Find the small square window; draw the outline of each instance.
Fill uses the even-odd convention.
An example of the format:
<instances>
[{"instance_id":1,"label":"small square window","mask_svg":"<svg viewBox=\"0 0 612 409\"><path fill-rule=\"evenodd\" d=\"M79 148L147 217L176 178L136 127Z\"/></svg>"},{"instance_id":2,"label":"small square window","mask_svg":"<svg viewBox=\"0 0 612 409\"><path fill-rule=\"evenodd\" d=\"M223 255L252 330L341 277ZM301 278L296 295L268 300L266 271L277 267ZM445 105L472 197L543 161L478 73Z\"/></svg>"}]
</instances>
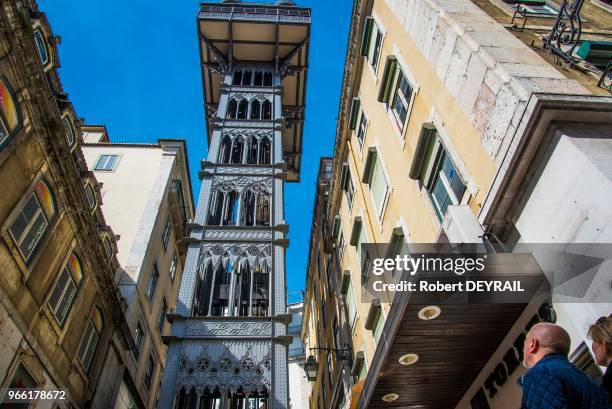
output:
<instances>
[{"instance_id":1,"label":"small square window","mask_svg":"<svg viewBox=\"0 0 612 409\"><path fill-rule=\"evenodd\" d=\"M114 171L118 162L119 155L105 154L99 157L93 170L110 171Z\"/></svg>"}]
</instances>

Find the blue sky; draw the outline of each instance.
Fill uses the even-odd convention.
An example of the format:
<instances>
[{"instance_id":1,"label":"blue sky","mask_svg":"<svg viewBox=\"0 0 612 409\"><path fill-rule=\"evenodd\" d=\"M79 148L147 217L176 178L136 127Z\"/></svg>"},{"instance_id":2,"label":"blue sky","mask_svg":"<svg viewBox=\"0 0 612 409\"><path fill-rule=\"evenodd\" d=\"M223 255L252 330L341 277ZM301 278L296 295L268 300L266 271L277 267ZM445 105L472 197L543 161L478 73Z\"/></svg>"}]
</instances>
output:
<instances>
[{"instance_id":1,"label":"blue sky","mask_svg":"<svg viewBox=\"0 0 612 409\"><path fill-rule=\"evenodd\" d=\"M88 123L106 125L113 142L155 142L161 138L181 138L187 140L194 195L199 195L200 182L197 176L200 162L207 150L195 19L199 1L89 0L39 0L40 9L46 13L56 35L61 36L60 55L62 83L79 115ZM302 289L304 285L317 168L320 156L332 156L336 121L352 0L297 0L300 6L311 7L313 14L301 183L286 185L285 206L286 218L290 226L290 245L287 251L287 285L289 291Z\"/></svg>"}]
</instances>

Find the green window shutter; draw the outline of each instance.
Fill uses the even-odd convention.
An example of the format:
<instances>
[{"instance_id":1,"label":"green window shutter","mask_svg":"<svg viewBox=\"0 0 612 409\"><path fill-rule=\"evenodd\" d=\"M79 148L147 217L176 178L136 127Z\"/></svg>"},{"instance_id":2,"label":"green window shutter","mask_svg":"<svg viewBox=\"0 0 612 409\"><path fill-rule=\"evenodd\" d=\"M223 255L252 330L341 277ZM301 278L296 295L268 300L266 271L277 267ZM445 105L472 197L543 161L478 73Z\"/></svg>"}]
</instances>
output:
<instances>
[{"instance_id":1,"label":"green window shutter","mask_svg":"<svg viewBox=\"0 0 612 409\"><path fill-rule=\"evenodd\" d=\"M414 180L418 180L422 178L422 171L426 166L431 155L432 140L436 132L435 126L431 123L424 123L421 130L410 169L409 173L409 177Z\"/></svg>"},{"instance_id":2,"label":"green window shutter","mask_svg":"<svg viewBox=\"0 0 612 409\"><path fill-rule=\"evenodd\" d=\"M362 177L362 182L368 184L371 182L372 177L372 173L376 159L376 148L369 148L368 153L366 160Z\"/></svg>"},{"instance_id":3,"label":"green window shutter","mask_svg":"<svg viewBox=\"0 0 612 409\"><path fill-rule=\"evenodd\" d=\"M364 29L362 35L360 53L361 56L367 56L370 45L374 23L373 18L371 17L366 17L364 25Z\"/></svg>"},{"instance_id":4,"label":"green window shutter","mask_svg":"<svg viewBox=\"0 0 612 409\"><path fill-rule=\"evenodd\" d=\"M354 98L352 102L351 111L349 121L349 127L352 131L356 128L357 120L359 115L360 109L360 101L358 98Z\"/></svg>"},{"instance_id":5,"label":"green window shutter","mask_svg":"<svg viewBox=\"0 0 612 409\"><path fill-rule=\"evenodd\" d=\"M381 305L379 299L372 300L364 326L368 330L374 330L376 324L381 317Z\"/></svg>"},{"instance_id":6,"label":"green window shutter","mask_svg":"<svg viewBox=\"0 0 612 409\"><path fill-rule=\"evenodd\" d=\"M343 163L341 172L340 185L340 189L345 190L348 178L349 172L349 166L347 163Z\"/></svg>"},{"instance_id":7,"label":"green window shutter","mask_svg":"<svg viewBox=\"0 0 612 409\"><path fill-rule=\"evenodd\" d=\"M334 239L337 239L339 233L340 225L340 216L338 215L337 214L334 218L334 220L332 230L332 235Z\"/></svg>"},{"instance_id":8,"label":"green window shutter","mask_svg":"<svg viewBox=\"0 0 612 409\"><path fill-rule=\"evenodd\" d=\"M392 92L393 85L397 68L397 61L395 57L389 57L386 61L380 88L378 96L378 101L381 102L388 103L390 99Z\"/></svg>"},{"instance_id":9,"label":"green window shutter","mask_svg":"<svg viewBox=\"0 0 612 409\"><path fill-rule=\"evenodd\" d=\"M352 228L349 242L351 246L356 246L358 242L359 237L361 233L362 225L362 221L361 217L357 216L354 220Z\"/></svg>"},{"instance_id":10,"label":"green window shutter","mask_svg":"<svg viewBox=\"0 0 612 409\"><path fill-rule=\"evenodd\" d=\"M343 273L341 285L341 294L346 295L348 291L351 280L350 271L346 270Z\"/></svg>"},{"instance_id":11,"label":"green window shutter","mask_svg":"<svg viewBox=\"0 0 612 409\"><path fill-rule=\"evenodd\" d=\"M351 369L351 375L356 376L358 376L365 364L365 355L363 351L358 351L355 355L355 357L353 361L353 365Z\"/></svg>"}]
</instances>

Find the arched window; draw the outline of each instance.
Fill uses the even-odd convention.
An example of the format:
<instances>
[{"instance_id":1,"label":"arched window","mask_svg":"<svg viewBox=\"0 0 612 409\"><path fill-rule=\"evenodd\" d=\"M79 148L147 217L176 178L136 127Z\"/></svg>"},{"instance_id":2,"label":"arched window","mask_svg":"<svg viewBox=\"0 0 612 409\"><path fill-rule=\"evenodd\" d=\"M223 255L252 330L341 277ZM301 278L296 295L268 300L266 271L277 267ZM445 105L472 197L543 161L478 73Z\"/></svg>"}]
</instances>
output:
<instances>
[{"instance_id":1,"label":"arched window","mask_svg":"<svg viewBox=\"0 0 612 409\"><path fill-rule=\"evenodd\" d=\"M258 142L255 136L251 136L248 140L247 155L247 163L250 164L257 164L258 150Z\"/></svg>"},{"instance_id":2,"label":"arched window","mask_svg":"<svg viewBox=\"0 0 612 409\"><path fill-rule=\"evenodd\" d=\"M219 154L219 162L225 164L229 164L230 162L231 150L231 140L227 135L222 138L220 145Z\"/></svg>"},{"instance_id":3,"label":"arched window","mask_svg":"<svg viewBox=\"0 0 612 409\"><path fill-rule=\"evenodd\" d=\"M239 200L238 199L238 193L234 191L230 191L225 194L224 208L223 209L222 225L237 225Z\"/></svg>"},{"instance_id":4,"label":"arched window","mask_svg":"<svg viewBox=\"0 0 612 409\"><path fill-rule=\"evenodd\" d=\"M93 356L95 355L95 351L101 334L103 329L103 321L101 312L96 306L91 311L89 319L86 324L77 353L77 356L83 368L87 372L89 371Z\"/></svg>"},{"instance_id":5,"label":"arched window","mask_svg":"<svg viewBox=\"0 0 612 409\"><path fill-rule=\"evenodd\" d=\"M252 274L253 280L251 302L251 316L268 316L269 289L270 287L269 280L270 279L269 268L267 262L262 260L258 266L254 269Z\"/></svg>"},{"instance_id":6,"label":"arched window","mask_svg":"<svg viewBox=\"0 0 612 409\"><path fill-rule=\"evenodd\" d=\"M210 259L201 270L198 275L195 291L193 303L192 315L197 316L207 316L209 313L209 308L211 297L211 291L214 279L214 268Z\"/></svg>"},{"instance_id":7,"label":"arched window","mask_svg":"<svg viewBox=\"0 0 612 409\"><path fill-rule=\"evenodd\" d=\"M212 192L209 207L209 212L207 222L210 225L220 225L225 197L225 192L216 190Z\"/></svg>"},{"instance_id":8,"label":"arched window","mask_svg":"<svg viewBox=\"0 0 612 409\"><path fill-rule=\"evenodd\" d=\"M260 141L259 156L259 164L271 164L271 146L269 138L265 137Z\"/></svg>"},{"instance_id":9,"label":"arched window","mask_svg":"<svg viewBox=\"0 0 612 409\"><path fill-rule=\"evenodd\" d=\"M263 73L260 71L256 71L254 77L254 85L257 86L262 86L263 84Z\"/></svg>"},{"instance_id":10,"label":"arched window","mask_svg":"<svg viewBox=\"0 0 612 409\"><path fill-rule=\"evenodd\" d=\"M251 71L247 71L244 71L242 79L242 85L251 85L252 74Z\"/></svg>"},{"instance_id":11,"label":"arched window","mask_svg":"<svg viewBox=\"0 0 612 409\"><path fill-rule=\"evenodd\" d=\"M16 134L21 127L21 115L18 104L11 87L4 77L0 76L0 150L9 142L11 137Z\"/></svg>"},{"instance_id":12,"label":"arched window","mask_svg":"<svg viewBox=\"0 0 612 409\"><path fill-rule=\"evenodd\" d=\"M61 271L49 298L47 303L58 324L63 327L69 314L83 274L81 264L77 256L73 253L71 253L65 267Z\"/></svg>"},{"instance_id":13,"label":"arched window","mask_svg":"<svg viewBox=\"0 0 612 409\"><path fill-rule=\"evenodd\" d=\"M262 105L262 110L263 112L262 119L267 120L271 119L272 112L271 114L271 112L272 106L270 102L271 101L265 100Z\"/></svg>"},{"instance_id":14,"label":"arched window","mask_svg":"<svg viewBox=\"0 0 612 409\"><path fill-rule=\"evenodd\" d=\"M85 192L87 203L91 211L95 208L96 204L95 194L93 189L91 185L86 183L85 188Z\"/></svg>"},{"instance_id":15,"label":"arched window","mask_svg":"<svg viewBox=\"0 0 612 409\"><path fill-rule=\"evenodd\" d=\"M252 275L250 266L248 260L243 259L240 265L240 273L238 277L239 282L236 283L235 297L236 315L239 316L248 316L251 298L250 296L251 292L251 286L252 282L251 277Z\"/></svg>"},{"instance_id":16,"label":"arched window","mask_svg":"<svg viewBox=\"0 0 612 409\"><path fill-rule=\"evenodd\" d=\"M265 72L264 75L264 86L272 86L272 73L270 72Z\"/></svg>"},{"instance_id":17,"label":"arched window","mask_svg":"<svg viewBox=\"0 0 612 409\"><path fill-rule=\"evenodd\" d=\"M195 409L198 401L198 396L196 388L192 388L188 393L185 387L182 387L180 391L177 396L176 409Z\"/></svg>"},{"instance_id":18,"label":"arched window","mask_svg":"<svg viewBox=\"0 0 612 409\"><path fill-rule=\"evenodd\" d=\"M36 29L34 32L34 40L36 45L40 60L43 66L49 62L49 53L46 44L45 38L40 29Z\"/></svg>"},{"instance_id":19,"label":"arched window","mask_svg":"<svg viewBox=\"0 0 612 409\"><path fill-rule=\"evenodd\" d=\"M251 103L251 108L250 119L260 119L261 110L260 107L260 102L256 99L254 99Z\"/></svg>"},{"instance_id":20,"label":"arched window","mask_svg":"<svg viewBox=\"0 0 612 409\"><path fill-rule=\"evenodd\" d=\"M106 236L103 240L103 249L106 257L109 259L112 257L113 253L112 245L109 238L107 237Z\"/></svg>"},{"instance_id":21,"label":"arched window","mask_svg":"<svg viewBox=\"0 0 612 409\"><path fill-rule=\"evenodd\" d=\"M234 164L241 164L243 161L244 142L242 138L240 137L236 137L233 141L231 152L231 163Z\"/></svg>"},{"instance_id":22,"label":"arched window","mask_svg":"<svg viewBox=\"0 0 612 409\"><path fill-rule=\"evenodd\" d=\"M256 207L255 220L257 226L270 226L270 194L262 192L257 195Z\"/></svg>"},{"instance_id":23,"label":"arched window","mask_svg":"<svg viewBox=\"0 0 612 409\"><path fill-rule=\"evenodd\" d=\"M73 128L71 123L67 115L63 120L63 124L65 129L66 139L69 147L72 147L75 141L75 138Z\"/></svg>"},{"instance_id":24,"label":"arched window","mask_svg":"<svg viewBox=\"0 0 612 409\"><path fill-rule=\"evenodd\" d=\"M242 99L238 105L238 112L236 118L239 119L247 119L248 106L248 102L246 99Z\"/></svg>"},{"instance_id":25,"label":"arched window","mask_svg":"<svg viewBox=\"0 0 612 409\"><path fill-rule=\"evenodd\" d=\"M227 316L229 313L229 297L232 274L233 269L233 265L229 257L225 256L223 261L218 263L217 267L215 270L215 281L212 293L212 301L209 315L214 316Z\"/></svg>"},{"instance_id":26,"label":"arched window","mask_svg":"<svg viewBox=\"0 0 612 409\"><path fill-rule=\"evenodd\" d=\"M236 100L232 98L229 102L228 105L226 118L235 119L237 116L238 104Z\"/></svg>"},{"instance_id":27,"label":"arched window","mask_svg":"<svg viewBox=\"0 0 612 409\"><path fill-rule=\"evenodd\" d=\"M27 264L36 252L49 229L52 220L57 212L55 198L51 189L44 180L40 180L36 185L33 192L29 194L23 206L19 211L9 228L9 232Z\"/></svg>"},{"instance_id":28,"label":"arched window","mask_svg":"<svg viewBox=\"0 0 612 409\"><path fill-rule=\"evenodd\" d=\"M255 213L256 195L253 191L249 189L243 193L242 206L242 210L241 225L248 226L254 226L255 222Z\"/></svg>"},{"instance_id":29,"label":"arched window","mask_svg":"<svg viewBox=\"0 0 612 409\"><path fill-rule=\"evenodd\" d=\"M242 81L242 71L235 71L233 76L233 80L232 84L235 85L241 85Z\"/></svg>"}]
</instances>

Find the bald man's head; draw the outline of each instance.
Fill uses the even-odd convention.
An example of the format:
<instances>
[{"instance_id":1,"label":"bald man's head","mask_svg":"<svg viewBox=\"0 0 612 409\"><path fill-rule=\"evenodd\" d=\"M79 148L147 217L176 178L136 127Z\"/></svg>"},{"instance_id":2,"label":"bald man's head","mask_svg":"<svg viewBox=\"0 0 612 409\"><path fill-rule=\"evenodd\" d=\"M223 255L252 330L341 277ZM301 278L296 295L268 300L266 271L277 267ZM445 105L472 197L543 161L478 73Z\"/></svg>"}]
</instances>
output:
<instances>
[{"instance_id":1,"label":"bald man's head","mask_svg":"<svg viewBox=\"0 0 612 409\"><path fill-rule=\"evenodd\" d=\"M529 368L536 364L539 360L550 354L559 354L567 357L569 353L571 341L570 337L566 330L557 325L549 323L540 323L533 326L526 336L523 350L524 354L524 358L523 362L526 367Z\"/></svg>"}]
</instances>

